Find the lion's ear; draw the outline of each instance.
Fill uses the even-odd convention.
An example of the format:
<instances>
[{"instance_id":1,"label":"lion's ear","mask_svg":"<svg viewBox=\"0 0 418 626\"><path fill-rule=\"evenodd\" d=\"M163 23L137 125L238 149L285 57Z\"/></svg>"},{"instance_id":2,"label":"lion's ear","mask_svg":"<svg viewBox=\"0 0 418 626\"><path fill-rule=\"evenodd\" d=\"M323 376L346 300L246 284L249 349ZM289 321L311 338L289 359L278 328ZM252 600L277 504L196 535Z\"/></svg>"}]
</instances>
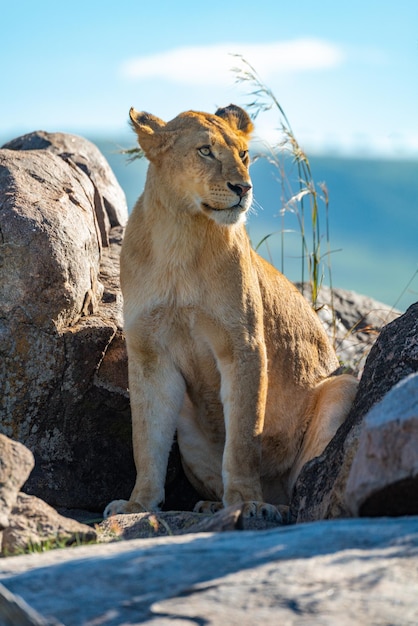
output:
<instances>
[{"instance_id":1,"label":"lion's ear","mask_svg":"<svg viewBox=\"0 0 418 626\"><path fill-rule=\"evenodd\" d=\"M174 139L172 131L165 131L166 124L163 120L147 112L139 112L131 107L129 114L132 126L137 135L139 144L144 151L146 157L151 161L157 160L158 156L172 145Z\"/></svg>"},{"instance_id":2,"label":"lion's ear","mask_svg":"<svg viewBox=\"0 0 418 626\"><path fill-rule=\"evenodd\" d=\"M254 128L253 124L249 116L245 110L238 106L231 103L229 106L222 108L218 108L215 115L224 119L231 127L249 137Z\"/></svg>"}]
</instances>

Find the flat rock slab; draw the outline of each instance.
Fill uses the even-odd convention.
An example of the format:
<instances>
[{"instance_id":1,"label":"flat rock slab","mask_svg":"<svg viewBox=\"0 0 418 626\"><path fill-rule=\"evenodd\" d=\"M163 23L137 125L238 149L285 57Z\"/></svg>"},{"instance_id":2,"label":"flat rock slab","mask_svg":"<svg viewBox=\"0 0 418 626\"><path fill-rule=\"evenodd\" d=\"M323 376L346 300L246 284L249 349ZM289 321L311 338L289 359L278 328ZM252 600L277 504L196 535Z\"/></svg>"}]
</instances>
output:
<instances>
[{"instance_id":1,"label":"flat rock slab","mask_svg":"<svg viewBox=\"0 0 418 626\"><path fill-rule=\"evenodd\" d=\"M65 626L93 624L107 625L150 623L161 625L220 624L237 625L270 624L338 626L353 625L417 625L418 618L418 517L358 519L319 522L283 527L263 532L253 531L195 534L145 540L141 539L54 551L35 556L31 555L1 559L0 564L0 580L11 592L20 596L40 614L49 620L54 619Z\"/></svg>"}]
</instances>

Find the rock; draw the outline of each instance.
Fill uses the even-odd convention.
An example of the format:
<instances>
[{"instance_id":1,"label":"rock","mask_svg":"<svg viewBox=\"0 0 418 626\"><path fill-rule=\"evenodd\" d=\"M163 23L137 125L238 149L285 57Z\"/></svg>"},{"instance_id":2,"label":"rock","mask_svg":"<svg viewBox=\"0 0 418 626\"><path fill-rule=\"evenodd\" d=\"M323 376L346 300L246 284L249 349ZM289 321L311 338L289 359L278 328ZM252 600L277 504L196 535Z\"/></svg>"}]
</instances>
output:
<instances>
[{"instance_id":1,"label":"rock","mask_svg":"<svg viewBox=\"0 0 418 626\"><path fill-rule=\"evenodd\" d=\"M374 404L381 400L390 389L405 377L418 371L418 302L410 307L402 316L385 326L368 356L355 401L349 415L321 456L310 461L303 469L299 477L292 497L290 517L292 521L302 522L350 516L345 500L346 485L352 462L356 453L363 419Z\"/></svg>"},{"instance_id":2,"label":"rock","mask_svg":"<svg viewBox=\"0 0 418 626\"><path fill-rule=\"evenodd\" d=\"M31 448L35 456L36 466L25 486L25 492L41 497L54 506L100 510L115 494L128 496L135 477L131 448L131 431L127 381L127 361L122 332L122 301L118 278L118 259L123 228L114 224L126 222L126 204L121 190L103 165L103 158L89 141L60 134L33 133L8 144L9 149L0 149L0 239L2 254L0 266L0 362L1 432ZM104 206L107 218L99 217Z\"/></svg>"},{"instance_id":3,"label":"rock","mask_svg":"<svg viewBox=\"0 0 418 626\"><path fill-rule=\"evenodd\" d=\"M351 372L359 378L362 374L367 356L383 327L400 316L401 312L369 297L347 290L322 286L319 293L317 302L318 314L336 351L343 369ZM303 284L303 292L310 302L311 287L307 284ZM298 287L302 292L302 286L299 282Z\"/></svg>"},{"instance_id":4,"label":"rock","mask_svg":"<svg viewBox=\"0 0 418 626\"><path fill-rule=\"evenodd\" d=\"M89 308L95 308L101 296L98 275L100 258L99 237L94 211L94 189L88 178L78 169L49 152L19 152L0 149L0 185L2 192L2 201L0 207L0 221L2 248L1 287L1 315L17 317L16 323L36 322L40 332L45 333L76 323Z\"/></svg>"},{"instance_id":5,"label":"rock","mask_svg":"<svg viewBox=\"0 0 418 626\"><path fill-rule=\"evenodd\" d=\"M2 585L0 585L0 624L3 626L61 626L56 620L51 621L43 618L20 598L9 591Z\"/></svg>"},{"instance_id":6,"label":"rock","mask_svg":"<svg viewBox=\"0 0 418 626\"><path fill-rule=\"evenodd\" d=\"M41 550L43 545L54 547L60 547L73 544L80 544L96 540L97 534L93 528L58 514L53 508L38 498L21 493L17 497L9 518L9 526L3 531L2 554L9 555L21 553L28 549Z\"/></svg>"},{"instance_id":7,"label":"rock","mask_svg":"<svg viewBox=\"0 0 418 626\"><path fill-rule=\"evenodd\" d=\"M367 367L364 372L361 383L363 391L360 398L362 404L360 408L362 418L376 402L380 401L387 392L403 378L418 371L418 302L409 307L407 311L396 320L385 326L376 343L373 347L367 360Z\"/></svg>"},{"instance_id":8,"label":"rock","mask_svg":"<svg viewBox=\"0 0 418 626\"><path fill-rule=\"evenodd\" d=\"M71 161L86 174L92 182L97 192L95 199L99 205L96 209L97 218L103 232L114 226L125 226L128 218L128 213L125 195L119 185L114 174L105 158L97 147L89 141L81 137L64 133L50 133L43 131L36 131L17 138L5 144L2 148L6 149L23 151L28 150L45 150L57 155L66 161Z\"/></svg>"},{"instance_id":9,"label":"rock","mask_svg":"<svg viewBox=\"0 0 418 626\"><path fill-rule=\"evenodd\" d=\"M12 554L20 552L32 545L39 544L45 541L53 541L61 545L65 545L75 542L91 541L96 538L96 533L92 528L62 516L40 499L18 492L27 479L34 465L33 454L22 444L11 440L5 436L0 434L0 521L2 533L2 554Z\"/></svg>"},{"instance_id":10,"label":"rock","mask_svg":"<svg viewBox=\"0 0 418 626\"><path fill-rule=\"evenodd\" d=\"M181 534L185 532L194 532L195 526L208 518L213 519L216 515L206 515L199 513L179 511L171 511L169 512L123 514L113 516L102 521L97 527L98 535L98 540L101 542L119 539L129 540L141 538L145 539L162 536L169 536Z\"/></svg>"},{"instance_id":11,"label":"rock","mask_svg":"<svg viewBox=\"0 0 418 626\"><path fill-rule=\"evenodd\" d=\"M97 527L98 541L107 541L117 539L127 539L148 538L160 536L169 536L189 533L206 532L221 532L237 530L265 530L276 527L282 524L261 519L242 517L242 506L234 506L234 505L213 514L207 514L185 511L174 511L151 513L141 513L116 515L104 520ZM283 510L283 520L288 512Z\"/></svg>"},{"instance_id":12,"label":"rock","mask_svg":"<svg viewBox=\"0 0 418 626\"><path fill-rule=\"evenodd\" d=\"M352 464L346 487L345 501L353 516L406 515L418 515L418 374L410 374L390 390L379 403L375 404L366 416L361 429L358 448Z\"/></svg>"},{"instance_id":13,"label":"rock","mask_svg":"<svg viewBox=\"0 0 418 626\"><path fill-rule=\"evenodd\" d=\"M185 623L242 625L251 624L312 624L348 626L389 625L412 625L418 622L418 517L338 520L282 527L264 532L250 531L194 534L80 547L46 553L0 559L0 580L9 591L20 596L41 615L74 626L86 624L156 624L160 626Z\"/></svg>"},{"instance_id":14,"label":"rock","mask_svg":"<svg viewBox=\"0 0 418 626\"><path fill-rule=\"evenodd\" d=\"M32 453L20 443L13 441L0 433L0 531L4 530L9 524L9 515L16 501L17 495L23 485L27 479L34 465L34 461Z\"/></svg>"}]
</instances>

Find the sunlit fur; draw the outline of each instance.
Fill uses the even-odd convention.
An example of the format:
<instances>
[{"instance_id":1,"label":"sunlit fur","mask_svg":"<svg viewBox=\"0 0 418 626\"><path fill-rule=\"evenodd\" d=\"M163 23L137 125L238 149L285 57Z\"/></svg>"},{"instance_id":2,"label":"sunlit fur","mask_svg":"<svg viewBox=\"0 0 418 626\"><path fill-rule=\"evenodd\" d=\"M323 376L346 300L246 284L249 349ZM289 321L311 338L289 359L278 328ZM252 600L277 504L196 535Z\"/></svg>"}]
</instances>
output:
<instances>
[{"instance_id":1,"label":"sunlit fur","mask_svg":"<svg viewBox=\"0 0 418 626\"><path fill-rule=\"evenodd\" d=\"M140 144L150 162L145 188L130 217L121 254L121 281L124 299L125 330L128 350L134 452L138 477L129 502L113 501L105 513L156 510L164 499L164 483L169 453L176 428L182 460L187 476L203 498L229 505L245 502L250 513L275 516L275 504L286 503L304 462L321 453L349 412L357 382L349 376L329 377L339 364L315 313L293 285L252 250L244 225L245 216L251 204L248 147L252 124L244 110L232 105L214 115L189 111L166 123L152 115L131 110L131 119ZM236 192L245 189L241 198Z\"/></svg>"}]
</instances>

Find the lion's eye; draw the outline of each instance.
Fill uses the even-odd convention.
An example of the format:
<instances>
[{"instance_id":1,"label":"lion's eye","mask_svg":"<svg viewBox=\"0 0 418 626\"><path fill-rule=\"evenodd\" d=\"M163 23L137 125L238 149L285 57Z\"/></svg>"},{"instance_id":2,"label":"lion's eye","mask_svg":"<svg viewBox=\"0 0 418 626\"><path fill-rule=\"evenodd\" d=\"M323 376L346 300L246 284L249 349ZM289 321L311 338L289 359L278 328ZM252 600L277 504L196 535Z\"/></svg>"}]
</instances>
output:
<instances>
[{"instance_id":1,"label":"lion's eye","mask_svg":"<svg viewBox=\"0 0 418 626\"><path fill-rule=\"evenodd\" d=\"M246 150L241 150L239 153L240 158L243 160L245 159L248 153L248 151Z\"/></svg>"},{"instance_id":2,"label":"lion's eye","mask_svg":"<svg viewBox=\"0 0 418 626\"><path fill-rule=\"evenodd\" d=\"M201 155L207 157L213 156L213 154L211 148L208 146L203 146L198 149L198 150Z\"/></svg>"}]
</instances>

